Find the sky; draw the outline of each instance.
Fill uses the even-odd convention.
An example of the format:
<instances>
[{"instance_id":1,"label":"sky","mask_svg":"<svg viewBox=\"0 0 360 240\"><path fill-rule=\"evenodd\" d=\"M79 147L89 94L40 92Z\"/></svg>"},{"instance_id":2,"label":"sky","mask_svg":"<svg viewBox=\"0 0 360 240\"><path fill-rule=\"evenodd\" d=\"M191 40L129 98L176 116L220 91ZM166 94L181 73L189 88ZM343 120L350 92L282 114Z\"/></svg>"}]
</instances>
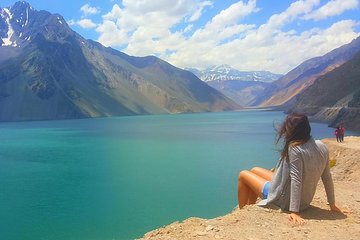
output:
<instances>
[{"instance_id":1,"label":"sky","mask_svg":"<svg viewBox=\"0 0 360 240\"><path fill-rule=\"evenodd\" d=\"M285 74L306 60L314 57L323 55L332 50L350 42L360 35L360 0L331 0L327 1L319 0L279 0L275 1L265 0L247 0L242 1L230 0L50 0L27 0L36 10L46 10L52 13L59 13L64 17L71 28L86 38L94 40L133 56L141 56L154 55L178 67L186 67L202 69L215 65L226 64L243 71L256 71L263 70ZM13 5L16 1L10 0L2 0L0 6L5 7Z\"/></svg>"}]
</instances>

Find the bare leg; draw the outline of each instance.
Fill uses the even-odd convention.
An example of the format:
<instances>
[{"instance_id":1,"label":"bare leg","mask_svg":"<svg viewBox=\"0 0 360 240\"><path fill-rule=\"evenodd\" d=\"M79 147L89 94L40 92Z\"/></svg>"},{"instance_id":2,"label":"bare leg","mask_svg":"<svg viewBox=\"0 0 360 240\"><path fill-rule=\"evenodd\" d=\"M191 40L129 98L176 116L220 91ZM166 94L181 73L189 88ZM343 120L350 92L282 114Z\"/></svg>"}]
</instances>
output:
<instances>
[{"instance_id":1,"label":"bare leg","mask_svg":"<svg viewBox=\"0 0 360 240\"><path fill-rule=\"evenodd\" d=\"M249 201L250 189L244 182L244 181L241 180L241 176L242 172L241 172L238 178L238 198L239 208L241 208L247 204L248 204Z\"/></svg>"},{"instance_id":2,"label":"bare leg","mask_svg":"<svg viewBox=\"0 0 360 240\"><path fill-rule=\"evenodd\" d=\"M258 195L251 190L248 185L245 184L244 181L240 181L240 175L239 175L238 194L239 207L240 205L242 206L255 203L258 197Z\"/></svg>"},{"instance_id":3,"label":"bare leg","mask_svg":"<svg viewBox=\"0 0 360 240\"><path fill-rule=\"evenodd\" d=\"M270 171L270 170L259 167L255 167L251 169L251 172L267 180L267 181L271 181L272 178L274 174L275 173Z\"/></svg>"},{"instance_id":4,"label":"bare leg","mask_svg":"<svg viewBox=\"0 0 360 240\"><path fill-rule=\"evenodd\" d=\"M238 196L239 208L241 208L247 204L250 203L255 203L257 197L260 197L262 193L262 189L264 185L268 180L263 178L252 172L246 170L240 172L238 180Z\"/></svg>"},{"instance_id":5,"label":"bare leg","mask_svg":"<svg viewBox=\"0 0 360 240\"><path fill-rule=\"evenodd\" d=\"M247 203L248 205L255 204L257 199L258 199L259 196L254 192L253 191L249 191L248 203Z\"/></svg>"}]
</instances>

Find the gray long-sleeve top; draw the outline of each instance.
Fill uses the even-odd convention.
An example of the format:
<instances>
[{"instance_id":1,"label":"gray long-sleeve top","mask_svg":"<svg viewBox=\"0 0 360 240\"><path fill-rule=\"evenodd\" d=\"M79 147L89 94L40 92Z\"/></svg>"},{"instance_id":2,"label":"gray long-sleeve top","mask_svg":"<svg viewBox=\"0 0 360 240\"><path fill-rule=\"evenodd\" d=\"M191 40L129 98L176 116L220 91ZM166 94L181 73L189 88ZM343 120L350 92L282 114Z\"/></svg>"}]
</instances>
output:
<instances>
[{"instance_id":1,"label":"gray long-sleeve top","mask_svg":"<svg viewBox=\"0 0 360 240\"><path fill-rule=\"evenodd\" d=\"M325 144L318 140L311 139L304 144L294 147L289 147L289 163L285 161L280 161L271 183L268 198L265 202L274 204L280 207L284 210L288 210L294 212L298 212L307 208L310 204L314 196L318 182L321 178L325 187L328 203L335 203L334 190L329 164L329 155L328 150Z\"/></svg>"}]
</instances>

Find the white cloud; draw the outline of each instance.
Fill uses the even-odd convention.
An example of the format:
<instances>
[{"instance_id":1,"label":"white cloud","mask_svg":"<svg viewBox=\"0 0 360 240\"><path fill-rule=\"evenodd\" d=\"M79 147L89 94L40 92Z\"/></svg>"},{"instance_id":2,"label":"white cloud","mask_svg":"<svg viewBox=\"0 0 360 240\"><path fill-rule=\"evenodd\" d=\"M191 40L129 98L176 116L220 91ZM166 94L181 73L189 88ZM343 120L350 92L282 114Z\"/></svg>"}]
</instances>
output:
<instances>
[{"instance_id":1,"label":"white cloud","mask_svg":"<svg viewBox=\"0 0 360 240\"><path fill-rule=\"evenodd\" d=\"M282 12L270 16L264 24L258 26L247 22L247 16L255 14L261 14L261 10L256 6L256 0L238 1L216 15L202 26L195 28L197 21L201 18L205 8L213 6L213 1L189 0L143 0L139 1L123 0L121 5L114 4L112 10L103 16L103 22L95 29L100 35L98 39L103 45L116 47L120 45L123 51L131 55L142 56L155 54L179 67L190 67L205 68L210 65L227 63L242 70L267 70L281 73L285 73L307 59L324 54L335 48L347 43L359 35L354 29L358 23L351 20L345 20L336 22L326 29L313 28L305 30L296 27L296 23L301 23L304 19L335 0L320 7L320 0L299 0L292 3ZM352 0L346 0L347 4Z\"/></svg>"},{"instance_id":2,"label":"white cloud","mask_svg":"<svg viewBox=\"0 0 360 240\"><path fill-rule=\"evenodd\" d=\"M212 19L209 25L214 28L220 27L224 27L230 25L236 24L239 20L246 16L250 15L250 14L258 11L259 9L256 8L256 1L254 0L249 0L247 4L242 1L236 2L238 3L233 4L228 8L222 11Z\"/></svg>"},{"instance_id":3,"label":"white cloud","mask_svg":"<svg viewBox=\"0 0 360 240\"><path fill-rule=\"evenodd\" d=\"M82 19L78 21L76 21L72 19L68 21L67 20L68 25L73 26L79 26L85 29L89 29L96 28L98 25L95 23L90 19Z\"/></svg>"},{"instance_id":4,"label":"white cloud","mask_svg":"<svg viewBox=\"0 0 360 240\"><path fill-rule=\"evenodd\" d=\"M98 41L102 43L106 43L106 46L117 46L125 44L127 44L129 40L127 35L127 31L125 30L119 29L115 23L111 21L107 20L106 20L95 30L97 31L101 33L102 33Z\"/></svg>"},{"instance_id":5,"label":"white cloud","mask_svg":"<svg viewBox=\"0 0 360 240\"><path fill-rule=\"evenodd\" d=\"M308 13L316 6L320 3L320 0L307 0L303 1L299 0L290 5L285 11L279 14L273 14L268 21L264 26L270 29L276 29L280 28L286 24L293 21L300 16L301 16Z\"/></svg>"},{"instance_id":6,"label":"white cloud","mask_svg":"<svg viewBox=\"0 0 360 240\"><path fill-rule=\"evenodd\" d=\"M197 5L199 1L189 0L156 0L158 1L150 0L142 0L138 1L130 0L123 0L122 3L125 10L130 12L134 14L146 14L154 12L163 13L167 12L167 15L172 15L175 17L181 16L190 9Z\"/></svg>"},{"instance_id":7,"label":"white cloud","mask_svg":"<svg viewBox=\"0 0 360 240\"><path fill-rule=\"evenodd\" d=\"M314 28L299 34L293 31L285 32L279 31L273 35L271 41L264 41L261 36L261 32L250 33L248 41L242 41L238 40L226 45L220 47L217 53L234 51L241 54L233 56L225 56L224 61L231 62L236 62L235 66L251 70L262 69L276 72L285 73L295 67L302 62L313 57L323 55L332 50L351 41L353 39L359 35L352 30L356 23L350 20L335 23L326 29L322 29ZM235 59L240 56L247 60L241 63ZM257 38L263 41L256 42Z\"/></svg>"},{"instance_id":8,"label":"white cloud","mask_svg":"<svg viewBox=\"0 0 360 240\"><path fill-rule=\"evenodd\" d=\"M100 11L97 7L93 7L88 3L84 5L80 8L81 13L82 11L85 17L86 16L95 14L100 13Z\"/></svg>"},{"instance_id":9,"label":"white cloud","mask_svg":"<svg viewBox=\"0 0 360 240\"><path fill-rule=\"evenodd\" d=\"M330 17L342 14L343 12L347 10L355 9L357 8L359 4L358 0L332 0L327 3L318 9L304 16L304 19L309 20L311 19L316 20L321 20Z\"/></svg>"},{"instance_id":10,"label":"white cloud","mask_svg":"<svg viewBox=\"0 0 360 240\"><path fill-rule=\"evenodd\" d=\"M100 34L99 41L106 46L118 46L124 44L124 38L129 41L129 46L127 50L135 54L144 55L154 53L151 51L152 45L158 45L159 43L151 39L159 39L172 38L170 29L177 24L182 23L187 16L194 20L202 14L199 13L194 17L195 12L213 4L209 1L189 0L159 0L155 1L151 0L134 1L130 0L122 0L123 9L115 3L111 11L103 16L103 23L96 29ZM114 36L114 32L122 33ZM176 36L178 33L172 33ZM110 23L112 27L110 28ZM147 46L150 48L145 48Z\"/></svg>"},{"instance_id":11,"label":"white cloud","mask_svg":"<svg viewBox=\"0 0 360 240\"><path fill-rule=\"evenodd\" d=\"M80 20L74 20L72 19L66 22L70 25L68 26L80 26L81 28L88 29L92 29L97 27L99 25L95 23L90 19L85 16L96 14L101 12L100 11L99 8L93 7L92 7L89 3L84 5L80 8L80 10L83 14L83 15Z\"/></svg>"},{"instance_id":12,"label":"white cloud","mask_svg":"<svg viewBox=\"0 0 360 240\"><path fill-rule=\"evenodd\" d=\"M204 68L210 65L228 63L242 70L267 70L281 73L285 73L307 59L327 53L333 49L349 42L360 34L354 31L357 22L351 21L341 21L324 30L315 28L298 34L295 30L283 31L282 28L287 24L295 21L305 14L309 13L315 7L319 4L319 0L312 0L310 1L298 1L293 3L284 12L271 16L267 22L257 28L253 25L235 24L227 28L222 28L221 32L209 27L216 21L214 19L220 19L221 13L210 22L202 29L196 31L192 37L188 40L174 53L165 59L178 66L186 67L195 66L200 68ZM234 39L230 33L238 33ZM216 23L215 26L223 26L227 24L220 24ZM223 42L230 37L231 40Z\"/></svg>"},{"instance_id":13,"label":"white cloud","mask_svg":"<svg viewBox=\"0 0 360 240\"><path fill-rule=\"evenodd\" d=\"M118 6L120 5L114 4L112 10L110 12L103 16L103 19L108 20L116 20L122 18L122 11L120 7Z\"/></svg>"},{"instance_id":14,"label":"white cloud","mask_svg":"<svg viewBox=\"0 0 360 240\"><path fill-rule=\"evenodd\" d=\"M246 4L240 0L238 3L233 4L227 9L222 11L218 14L213 17L203 28L199 29L195 32L190 40L194 44L196 42L203 43L207 41L215 42L213 41L219 42L227 38L229 38L245 32L247 30L254 27L253 25L238 24L239 20L250 14L259 11L256 7L255 1L250 1Z\"/></svg>"},{"instance_id":15,"label":"white cloud","mask_svg":"<svg viewBox=\"0 0 360 240\"><path fill-rule=\"evenodd\" d=\"M210 6L212 6L213 5L211 1L205 1L201 3L196 7L198 7L197 9L192 15L189 19L189 22L193 22L198 20L200 18L205 7Z\"/></svg>"},{"instance_id":16,"label":"white cloud","mask_svg":"<svg viewBox=\"0 0 360 240\"><path fill-rule=\"evenodd\" d=\"M81 27L87 29L89 29L97 27L97 23L96 25L91 19L82 19L78 21L77 24Z\"/></svg>"},{"instance_id":17,"label":"white cloud","mask_svg":"<svg viewBox=\"0 0 360 240\"><path fill-rule=\"evenodd\" d=\"M187 26L183 29L184 34L185 33L190 31L195 27L193 26L195 25L191 24Z\"/></svg>"}]
</instances>

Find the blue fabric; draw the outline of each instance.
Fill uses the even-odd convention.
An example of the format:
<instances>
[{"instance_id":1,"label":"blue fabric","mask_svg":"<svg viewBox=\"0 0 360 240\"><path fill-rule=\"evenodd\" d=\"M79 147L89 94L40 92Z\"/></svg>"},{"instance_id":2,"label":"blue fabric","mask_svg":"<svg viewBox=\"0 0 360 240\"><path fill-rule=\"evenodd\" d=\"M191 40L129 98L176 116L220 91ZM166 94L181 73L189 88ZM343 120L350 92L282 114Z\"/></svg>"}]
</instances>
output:
<instances>
[{"instance_id":1,"label":"blue fabric","mask_svg":"<svg viewBox=\"0 0 360 240\"><path fill-rule=\"evenodd\" d=\"M270 183L268 180L264 185L262 191L262 199L267 199L270 187Z\"/></svg>"}]
</instances>

